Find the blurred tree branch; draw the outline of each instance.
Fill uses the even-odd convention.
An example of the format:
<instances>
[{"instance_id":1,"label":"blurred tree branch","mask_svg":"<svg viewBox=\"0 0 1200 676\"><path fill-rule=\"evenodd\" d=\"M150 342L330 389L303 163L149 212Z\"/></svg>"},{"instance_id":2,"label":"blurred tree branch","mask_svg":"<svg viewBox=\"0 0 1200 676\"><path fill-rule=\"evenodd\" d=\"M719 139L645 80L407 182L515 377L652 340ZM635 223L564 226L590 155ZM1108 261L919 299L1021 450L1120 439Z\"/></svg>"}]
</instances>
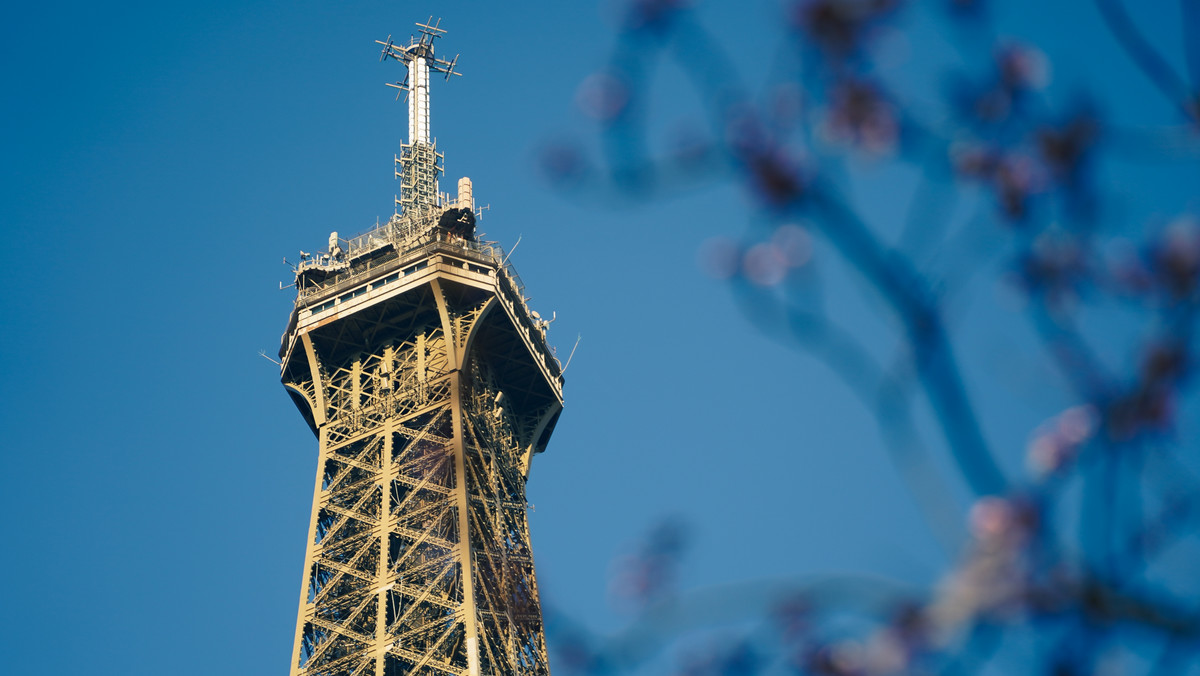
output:
<instances>
[{"instance_id":1,"label":"blurred tree branch","mask_svg":"<svg viewBox=\"0 0 1200 676\"><path fill-rule=\"evenodd\" d=\"M747 320L765 335L814 355L839 375L877 422L886 447L936 532L947 542L956 542L944 520L954 501L917 434L909 399L915 386L923 392L957 473L974 496L964 518L970 536L940 585L925 592L878 586L872 603L859 603L852 585L802 584L765 599L745 588L726 591L704 615L712 623L744 621L731 609L751 606L764 626L685 665L686 673L764 673L778 668L813 674L969 673L995 666L1058 674L1089 673L1126 652L1157 656L1136 663L1142 673L1180 672L1197 662L1200 600L1186 592L1190 568L1162 563L1166 552L1200 528L1188 442L1176 436L1196 354L1193 325L1200 294L1200 220L1181 212L1164 224L1132 223L1114 212L1098 165L1134 158L1189 172L1200 155L1200 1L1180 0L1184 62L1179 70L1138 27L1120 0L1092 0L1121 51L1183 116L1184 124L1117 128L1106 123L1101 112L1121 91L1049 96L1049 58L1038 47L998 37L990 2L954 0L919 6L899 0L798 0L783 4L778 31L782 39L765 89L753 93L738 76L734 59L683 0L641 0L630 3L609 64L582 84L577 102L601 124L602 160L594 164L569 143L549 148L543 165L560 185L648 200L680 186L720 179L740 184L755 203L754 225L740 239L724 238L706 244L706 271L728 283ZM1006 476L998 459L1015 454L988 441L972 396L988 383L966 383L946 316L949 299L966 293L971 279L994 268L1024 305L1024 314L1076 403L1030 432L1027 476ZM666 594L683 548L658 546L653 534L635 571L657 571L635 586L645 598L637 651L571 629L561 651L573 670L596 673L631 669L699 626L664 620L696 598ZM889 369L826 306L810 236L817 236L864 281L894 321L902 357ZM930 106L878 67L876 52L884 37L935 20L946 20L959 51L942 73L943 98ZM655 60L672 59L700 99L709 130L682 134L668 156L654 157L649 113ZM917 179L892 223L873 222L851 197L863 161L907 171ZM1104 359L1116 338L1093 316L1119 304L1137 317L1137 336L1123 345L1131 369ZM1002 243L982 252L960 247L986 229ZM962 258L961 271L932 272L938 256ZM851 637L838 618L856 616Z\"/></svg>"}]
</instances>

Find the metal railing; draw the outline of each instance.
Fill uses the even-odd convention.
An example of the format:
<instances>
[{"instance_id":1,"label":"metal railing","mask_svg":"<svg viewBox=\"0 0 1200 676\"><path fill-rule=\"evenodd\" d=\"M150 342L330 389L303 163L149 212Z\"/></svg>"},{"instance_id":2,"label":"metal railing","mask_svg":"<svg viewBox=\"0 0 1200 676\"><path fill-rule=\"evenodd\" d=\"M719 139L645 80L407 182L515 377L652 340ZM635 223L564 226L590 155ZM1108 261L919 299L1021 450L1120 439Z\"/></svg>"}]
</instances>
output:
<instances>
[{"instance_id":1,"label":"metal railing","mask_svg":"<svg viewBox=\"0 0 1200 676\"><path fill-rule=\"evenodd\" d=\"M414 217L408 215L397 217L367 232L341 241L346 242L346 248L336 260L330 257L329 252L320 252L311 258L302 261L297 268L298 272L317 267L336 268L390 244L394 246L401 257L408 252L435 241L450 242L469 250L495 257L496 265L505 260L505 254L501 246L494 242L481 242L457 238L451 239L445 237L433 227L443 211L439 210Z\"/></svg>"},{"instance_id":2,"label":"metal railing","mask_svg":"<svg viewBox=\"0 0 1200 676\"><path fill-rule=\"evenodd\" d=\"M400 217L360 235L345 240L346 251L335 261L325 251L297 266L297 279L306 269L325 268L330 274L323 283L298 289L297 306L309 306L318 301L331 298L362 283L365 279L399 269L439 251L453 255L460 255L495 268L502 282L501 286L517 313L524 333L541 346L547 360L546 365L557 376L561 377L561 366L551 354L542 329L535 324L524 296L525 287L502 246L497 243L468 240L453 236L433 227L441 211L419 217ZM395 249L395 254L377 258L364 258L369 254L389 245Z\"/></svg>"},{"instance_id":3,"label":"metal railing","mask_svg":"<svg viewBox=\"0 0 1200 676\"><path fill-rule=\"evenodd\" d=\"M374 232L351 239L361 246L353 250L357 255L349 254L333 265L317 263L304 267L299 270L320 267L328 269L332 273L323 284L299 288L298 300L305 302L312 297L345 289L385 268L402 267L404 262L425 257L436 250L451 254L465 254L479 262L502 269L522 298L525 288L522 280L511 264L507 262L504 248L493 242L481 242L450 237L436 231L426 237L406 240L408 246L402 249L398 247L395 256L353 262L353 258L362 258L364 254L377 250L395 242L383 240ZM369 235L372 239L363 239Z\"/></svg>"}]
</instances>

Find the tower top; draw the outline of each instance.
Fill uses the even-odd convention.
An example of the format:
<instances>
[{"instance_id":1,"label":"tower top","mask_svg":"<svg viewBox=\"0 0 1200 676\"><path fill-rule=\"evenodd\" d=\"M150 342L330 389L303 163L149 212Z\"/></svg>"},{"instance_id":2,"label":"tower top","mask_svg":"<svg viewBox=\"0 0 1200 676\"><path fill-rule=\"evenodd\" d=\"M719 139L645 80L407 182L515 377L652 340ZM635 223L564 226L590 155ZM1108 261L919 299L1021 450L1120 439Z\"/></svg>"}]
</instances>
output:
<instances>
[{"instance_id":1,"label":"tower top","mask_svg":"<svg viewBox=\"0 0 1200 676\"><path fill-rule=\"evenodd\" d=\"M390 58L404 63L408 68L404 81L386 84L397 89L397 99L401 91L405 92L409 107L409 143L430 143L429 128L429 101L428 76L430 71L444 73L447 81L453 75L462 75L455 69L459 55L450 60L436 58L434 43L436 39L446 34L446 30L440 28L440 17L435 24L432 15L426 23L417 23L420 36L411 36L408 46L397 45L390 34L386 41L374 41L383 47L380 58L381 62Z\"/></svg>"}]
</instances>

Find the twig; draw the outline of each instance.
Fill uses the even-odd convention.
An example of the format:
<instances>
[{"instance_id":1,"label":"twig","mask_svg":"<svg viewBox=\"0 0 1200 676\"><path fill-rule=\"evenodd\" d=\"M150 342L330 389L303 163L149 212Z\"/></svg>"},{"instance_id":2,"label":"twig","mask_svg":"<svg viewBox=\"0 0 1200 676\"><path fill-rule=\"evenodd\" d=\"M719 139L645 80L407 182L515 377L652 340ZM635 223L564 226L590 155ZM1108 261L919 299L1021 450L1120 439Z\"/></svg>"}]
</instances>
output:
<instances>
[{"instance_id":1,"label":"twig","mask_svg":"<svg viewBox=\"0 0 1200 676\"><path fill-rule=\"evenodd\" d=\"M797 345L813 354L845 383L867 410L873 411L880 436L913 497L940 543L949 554L961 546L961 529L951 517L958 511L953 497L938 476L935 467L923 451L904 392L905 388L895 376L889 376L873 359L857 339L825 317L793 307L785 307L743 281L732 286L742 301L738 305L745 317L765 335L789 346ZM763 303L771 303L772 307L764 308ZM766 311L752 311L755 307Z\"/></svg>"},{"instance_id":2,"label":"twig","mask_svg":"<svg viewBox=\"0 0 1200 676\"><path fill-rule=\"evenodd\" d=\"M813 187L807 199L810 209L818 216L817 223L824 234L889 304L905 328L916 368L954 458L967 483L977 495L1002 494L1008 483L989 450L964 387L943 325L928 288L906 259L885 254L880 244L853 212L821 188Z\"/></svg>"},{"instance_id":3,"label":"twig","mask_svg":"<svg viewBox=\"0 0 1200 676\"><path fill-rule=\"evenodd\" d=\"M1200 103L1200 0L1180 0L1181 12L1181 24L1185 61L1194 94L1197 98L1197 102Z\"/></svg>"},{"instance_id":4,"label":"twig","mask_svg":"<svg viewBox=\"0 0 1200 676\"><path fill-rule=\"evenodd\" d=\"M1185 117L1195 123L1200 123L1200 113L1197 109L1186 84L1141 34L1119 0L1093 0L1107 27L1132 61L1172 104L1178 107Z\"/></svg>"}]
</instances>

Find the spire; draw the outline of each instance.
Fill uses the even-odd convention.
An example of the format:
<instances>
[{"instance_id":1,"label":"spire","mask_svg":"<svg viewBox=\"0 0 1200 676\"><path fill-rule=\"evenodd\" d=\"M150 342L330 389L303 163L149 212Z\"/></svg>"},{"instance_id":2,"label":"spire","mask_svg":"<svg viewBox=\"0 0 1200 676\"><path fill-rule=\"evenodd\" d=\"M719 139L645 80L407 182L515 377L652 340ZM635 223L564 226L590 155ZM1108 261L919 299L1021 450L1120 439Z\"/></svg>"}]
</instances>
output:
<instances>
[{"instance_id":1,"label":"spire","mask_svg":"<svg viewBox=\"0 0 1200 676\"><path fill-rule=\"evenodd\" d=\"M396 175L401 181L401 196L397 201L398 208L407 214L417 215L439 207L438 175L442 172L441 164L442 156L436 149L436 143L430 135L430 115L429 82L430 71L441 73L449 80L451 75L462 75L454 69L459 56L447 61L435 56L434 41L446 33L431 17L425 24L417 23L421 37L411 37L408 46L395 45L390 34L386 41L375 41L383 46L381 61L391 58L403 63L408 67L404 81L387 84L399 91L405 92L408 105L408 144L401 143L401 154L396 157L397 170Z\"/></svg>"}]
</instances>

